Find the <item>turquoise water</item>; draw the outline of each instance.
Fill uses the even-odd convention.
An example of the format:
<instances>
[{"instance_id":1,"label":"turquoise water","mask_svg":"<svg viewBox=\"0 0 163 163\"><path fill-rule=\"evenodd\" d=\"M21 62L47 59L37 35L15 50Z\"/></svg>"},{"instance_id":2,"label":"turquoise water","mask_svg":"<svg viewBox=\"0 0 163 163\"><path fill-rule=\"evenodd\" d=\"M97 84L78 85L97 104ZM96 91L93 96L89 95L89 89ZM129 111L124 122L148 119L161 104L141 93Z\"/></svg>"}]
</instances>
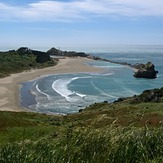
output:
<instances>
[{"instance_id":1,"label":"turquoise water","mask_svg":"<svg viewBox=\"0 0 163 163\"><path fill-rule=\"evenodd\" d=\"M159 71L158 78L154 79L138 79L133 77L133 72L131 68L124 66L107 62L97 61L93 61L86 63L92 66L98 67L105 68L105 73L86 73L70 74L54 75L46 76L36 80L28 82L23 83L21 90L21 104L26 107L32 110L37 112L48 113L61 114L74 113L96 102L101 102L105 101L112 102L120 97L126 97L140 94L143 91L147 89L158 88L163 86L163 47L159 46L147 47L138 46L136 47L124 47L126 48L118 47L110 49L105 49L101 48L101 53L98 48L97 52L92 52L93 55L99 56L104 58L113 60L118 61L132 63L145 63L148 61L152 61L156 65L156 69Z\"/></svg>"}]
</instances>

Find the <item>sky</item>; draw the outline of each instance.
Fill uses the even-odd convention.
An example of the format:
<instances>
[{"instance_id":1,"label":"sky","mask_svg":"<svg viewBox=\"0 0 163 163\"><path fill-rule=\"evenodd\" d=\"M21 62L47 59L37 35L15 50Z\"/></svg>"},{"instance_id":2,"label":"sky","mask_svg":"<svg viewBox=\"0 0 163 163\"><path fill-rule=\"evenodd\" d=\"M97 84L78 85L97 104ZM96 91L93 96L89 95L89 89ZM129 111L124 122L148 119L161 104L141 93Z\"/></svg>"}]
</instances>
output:
<instances>
[{"instance_id":1,"label":"sky","mask_svg":"<svg viewBox=\"0 0 163 163\"><path fill-rule=\"evenodd\" d=\"M23 46L31 48L37 48L44 49L52 47L77 46L89 46L112 45L163 45L163 0L0 0L0 49L10 48L17 48Z\"/></svg>"}]
</instances>

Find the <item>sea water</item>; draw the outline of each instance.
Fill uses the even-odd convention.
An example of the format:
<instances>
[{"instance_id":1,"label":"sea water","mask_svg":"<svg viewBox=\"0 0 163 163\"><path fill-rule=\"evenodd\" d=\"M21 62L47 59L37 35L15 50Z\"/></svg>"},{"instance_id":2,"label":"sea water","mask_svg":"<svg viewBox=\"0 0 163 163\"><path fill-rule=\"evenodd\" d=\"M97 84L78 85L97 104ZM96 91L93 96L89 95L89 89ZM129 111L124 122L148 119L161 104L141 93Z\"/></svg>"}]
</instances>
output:
<instances>
[{"instance_id":1,"label":"sea water","mask_svg":"<svg viewBox=\"0 0 163 163\"><path fill-rule=\"evenodd\" d=\"M21 95L21 105L30 109L33 111L45 113L56 114L62 114L75 113L84 108L94 103L106 101L111 102L121 97L127 97L140 94L144 90L155 88L159 88L163 86L163 46L112 46L114 47L108 46L110 47L94 48L88 48L84 51L96 56L98 56L107 59L123 62L127 62L132 64L139 63L145 63L149 61L155 64L157 70L159 71L157 79L153 79L133 78L133 69L127 66L100 61L92 61L85 63L91 66L97 67L106 69L103 73L85 73L85 72L73 74L61 74L45 76L40 78L36 80L23 83L20 91Z\"/></svg>"}]
</instances>

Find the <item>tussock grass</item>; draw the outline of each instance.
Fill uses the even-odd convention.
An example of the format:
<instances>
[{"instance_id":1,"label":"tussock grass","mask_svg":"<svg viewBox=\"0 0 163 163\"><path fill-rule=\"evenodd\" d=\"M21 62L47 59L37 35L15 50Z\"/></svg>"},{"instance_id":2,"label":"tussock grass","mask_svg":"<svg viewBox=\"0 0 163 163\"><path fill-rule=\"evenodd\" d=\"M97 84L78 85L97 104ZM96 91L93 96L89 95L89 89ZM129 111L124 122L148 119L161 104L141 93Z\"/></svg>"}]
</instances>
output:
<instances>
[{"instance_id":1,"label":"tussock grass","mask_svg":"<svg viewBox=\"0 0 163 163\"><path fill-rule=\"evenodd\" d=\"M92 105L86 109L79 113L63 116L59 116L31 113L23 113L1 112L0 117L0 163L49 163L53 162L58 163L145 163L163 163L163 110L162 112L163 102L157 103L152 102L145 103L134 104L124 101L120 103L110 104L106 102Z\"/></svg>"},{"instance_id":2,"label":"tussock grass","mask_svg":"<svg viewBox=\"0 0 163 163\"><path fill-rule=\"evenodd\" d=\"M14 143L8 144L4 146L0 149L0 162L14 162L18 163L29 162L43 163L56 162L63 163L67 162L78 163L98 163L102 162L121 163L125 163L132 162L130 163L151 162L163 162L163 128L151 129L146 127L137 129L138 128L128 128L130 127L116 129L111 127L106 131L90 130L92 129L81 132L82 131L73 131L71 127L69 127L61 138L56 141L55 139L43 139L36 141L23 141L18 143Z\"/></svg>"}]
</instances>

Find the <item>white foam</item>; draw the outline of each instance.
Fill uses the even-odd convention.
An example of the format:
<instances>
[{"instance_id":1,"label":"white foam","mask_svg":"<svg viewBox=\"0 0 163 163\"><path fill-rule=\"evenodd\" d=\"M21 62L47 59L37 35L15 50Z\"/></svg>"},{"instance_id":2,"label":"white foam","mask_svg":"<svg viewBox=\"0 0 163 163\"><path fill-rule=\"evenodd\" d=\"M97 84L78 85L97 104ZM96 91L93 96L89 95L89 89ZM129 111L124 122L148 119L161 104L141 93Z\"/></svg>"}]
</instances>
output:
<instances>
[{"instance_id":1,"label":"white foam","mask_svg":"<svg viewBox=\"0 0 163 163\"><path fill-rule=\"evenodd\" d=\"M112 65L108 66L110 65L106 66L95 66L93 67L102 68L121 68L125 66L123 65L119 65L113 66L115 65L110 66Z\"/></svg>"},{"instance_id":2,"label":"white foam","mask_svg":"<svg viewBox=\"0 0 163 163\"><path fill-rule=\"evenodd\" d=\"M69 85L72 81L83 78L93 78L90 76L87 76L83 77L76 77L67 79L63 78L55 80L52 85L53 90L63 97L68 101L71 102L75 102L79 100L79 96L81 98L85 97L86 95L72 91L68 89L68 83ZM76 97L71 98L73 97L70 97L74 95L75 97L75 95L78 96L78 97L74 98Z\"/></svg>"},{"instance_id":3,"label":"white foam","mask_svg":"<svg viewBox=\"0 0 163 163\"><path fill-rule=\"evenodd\" d=\"M105 76L110 76L115 74L113 72L111 73L100 74L100 75Z\"/></svg>"},{"instance_id":4,"label":"white foam","mask_svg":"<svg viewBox=\"0 0 163 163\"><path fill-rule=\"evenodd\" d=\"M73 92L72 91L68 89L67 85L73 80L71 79L66 79L68 80L64 79L59 79L55 81L54 81L52 85L53 90L59 94L63 97L66 98L67 102L68 101L70 100L69 95L73 95L75 93Z\"/></svg>"},{"instance_id":5,"label":"white foam","mask_svg":"<svg viewBox=\"0 0 163 163\"><path fill-rule=\"evenodd\" d=\"M49 100L50 100L50 96L47 94L43 92L39 89L38 84L36 86L37 91L41 94L45 95L48 99Z\"/></svg>"},{"instance_id":6,"label":"white foam","mask_svg":"<svg viewBox=\"0 0 163 163\"><path fill-rule=\"evenodd\" d=\"M79 93L77 93L75 94L83 98L83 97L87 96Z\"/></svg>"}]
</instances>

